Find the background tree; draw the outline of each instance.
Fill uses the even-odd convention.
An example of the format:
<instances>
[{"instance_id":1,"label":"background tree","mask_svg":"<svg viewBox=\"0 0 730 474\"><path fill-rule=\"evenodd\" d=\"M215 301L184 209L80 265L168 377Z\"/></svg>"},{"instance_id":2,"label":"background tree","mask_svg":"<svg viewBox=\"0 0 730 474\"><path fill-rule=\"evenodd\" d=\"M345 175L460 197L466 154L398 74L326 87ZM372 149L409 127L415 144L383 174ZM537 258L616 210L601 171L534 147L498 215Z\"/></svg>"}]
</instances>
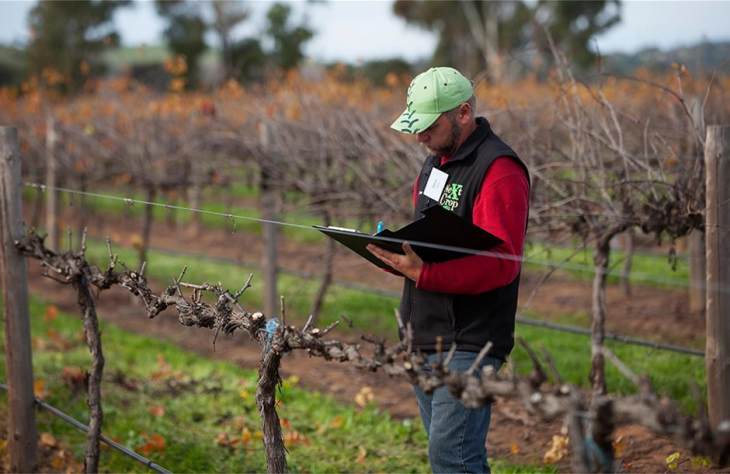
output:
<instances>
[{"instance_id":1,"label":"background tree","mask_svg":"<svg viewBox=\"0 0 730 474\"><path fill-rule=\"evenodd\" d=\"M267 56L259 40L255 38L245 38L233 44L231 48L231 77L240 81L259 80L263 80Z\"/></svg>"},{"instance_id":2,"label":"background tree","mask_svg":"<svg viewBox=\"0 0 730 474\"><path fill-rule=\"evenodd\" d=\"M286 70L292 69L298 65L304 57L302 49L305 43L314 36L314 32L306 26L306 21L299 25L295 25L290 21L291 15L291 6L280 3L274 3L267 12L267 27L266 32L273 42L273 48L271 52L271 58L274 64L279 68Z\"/></svg>"},{"instance_id":3,"label":"background tree","mask_svg":"<svg viewBox=\"0 0 730 474\"><path fill-rule=\"evenodd\" d=\"M114 12L119 8L130 4L128 0L114 1L74 0L62 2L38 2L29 13L28 21L31 32L31 38L28 48L28 57L30 72L38 74L45 72L47 76L56 76L57 80L51 82L57 84L67 91L77 90L85 81L88 75L99 67L98 58L104 49L118 44L119 38L112 21Z\"/></svg>"},{"instance_id":4,"label":"background tree","mask_svg":"<svg viewBox=\"0 0 730 474\"><path fill-rule=\"evenodd\" d=\"M541 51L550 51L542 30L546 28L550 31L557 43L567 48L571 58L580 65L587 65L595 56L589 46L592 38L608 29L620 20L619 0L559 2L540 1L534 6L522 1L494 1L488 2L472 0L458 2L397 0L393 7L394 13L407 22L438 34L438 42L432 58L433 64L451 64L473 76L486 69L491 79L497 82L515 73L520 64L518 53L537 43Z\"/></svg>"},{"instance_id":5,"label":"background tree","mask_svg":"<svg viewBox=\"0 0 730 474\"><path fill-rule=\"evenodd\" d=\"M25 51L19 48L11 46L0 46L0 86L13 85L19 85L26 74L27 66L27 60Z\"/></svg>"},{"instance_id":6,"label":"background tree","mask_svg":"<svg viewBox=\"0 0 730 474\"><path fill-rule=\"evenodd\" d=\"M590 49L590 41L621 21L621 5L620 0L608 0L559 2L540 0L535 9L535 16L538 20L545 17L545 23L548 28L554 42L571 60L575 64L584 68L592 64L596 57L596 52ZM551 56L549 46L544 34L538 31L535 37L539 47L547 56Z\"/></svg>"},{"instance_id":7,"label":"background tree","mask_svg":"<svg viewBox=\"0 0 730 474\"><path fill-rule=\"evenodd\" d=\"M433 64L452 64L471 75L478 73L486 68L495 79L500 78L504 72L504 56L527 42L525 28L530 18L528 7L522 2L481 2L474 0L462 2L440 1L419 1L397 0L393 6L394 13L402 18L407 22L438 34L438 42L432 58Z\"/></svg>"},{"instance_id":8,"label":"background tree","mask_svg":"<svg viewBox=\"0 0 730 474\"><path fill-rule=\"evenodd\" d=\"M170 49L173 53L184 57L187 65L185 76L188 88L198 83L199 73L199 63L200 57L207 47L205 36L207 26L201 14L200 8L202 4L183 0L156 0L156 7L159 14L166 19L168 25L164 32L164 36Z\"/></svg>"},{"instance_id":9,"label":"background tree","mask_svg":"<svg viewBox=\"0 0 730 474\"><path fill-rule=\"evenodd\" d=\"M252 51L250 48L250 41L246 41L235 43L232 37L232 31L241 23L249 17L249 13L241 1L225 0L213 0L211 4L213 12L213 19L211 23L211 27L218 37L220 47L224 79L228 79L237 76L238 68L238 64L242 58L237 57L240 55L244 57L250 57Z\"/></svg>"},{"instance_id":10,"label":"background tree","mask_svg":"<svg viewBox=\"0 0 730 474\"><path fill-rule=\"evenodd\" d=\"M410 63L402 58L396 57L390 59L374 60L366 61L360 69L363 75L372 83L378 86L391 85L388 80L392 81L392 77L405 76L410 77L413 73L413 69Z\"/></svg>"}]
</instances>

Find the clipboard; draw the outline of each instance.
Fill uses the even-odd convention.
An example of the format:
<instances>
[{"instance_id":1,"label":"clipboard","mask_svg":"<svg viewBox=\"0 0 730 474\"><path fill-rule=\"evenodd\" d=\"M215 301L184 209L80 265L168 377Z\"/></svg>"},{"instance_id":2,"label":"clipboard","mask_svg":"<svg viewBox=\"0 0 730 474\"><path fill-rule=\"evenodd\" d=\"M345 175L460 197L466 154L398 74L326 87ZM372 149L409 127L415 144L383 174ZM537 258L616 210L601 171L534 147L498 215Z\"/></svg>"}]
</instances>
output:
<instances>
[{"instance_id":1,"label":"clipboard","mask_svg":"<svg viewBox=\"0 0 730 474\"><path fill-rule=\"evenodd\" d=\"M379 267L392 271L394 270L371 253L366 248L368 244L374 244L388 251L404 255L402 248L403 242L410 242L415 253L425 262L436 263L470 255L470 253L444 247L455 247L477 251L487 251L502 242L499 238L438 205L433 205L423 211L422 217L396 231L384 230L374 235L343 228L333 227L313 226L318 230L337 241L362 257ZM427 245L420 245L413 242L422 242ZM428 245L440 246L435 248Z\"/></svg>"}]
</instances>

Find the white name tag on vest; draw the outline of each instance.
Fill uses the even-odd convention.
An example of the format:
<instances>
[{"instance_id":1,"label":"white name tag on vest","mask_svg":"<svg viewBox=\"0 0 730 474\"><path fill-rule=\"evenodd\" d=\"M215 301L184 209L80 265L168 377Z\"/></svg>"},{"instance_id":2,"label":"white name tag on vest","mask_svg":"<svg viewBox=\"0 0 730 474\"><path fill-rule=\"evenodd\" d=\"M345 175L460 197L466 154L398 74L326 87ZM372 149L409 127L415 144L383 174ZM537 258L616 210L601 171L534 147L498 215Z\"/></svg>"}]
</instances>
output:
<instances>
[{"instance_id":1,"label":"white name tag on vest","mask_svg":"<svg viewBox=\"0 0 730 474\"><path fill-rule=\"evenodd\" d=\"M439 201L441 197L444 188L448 179L448 174L435 168L432 168L430 175L425 187L423 194L432 199Z\"/></svg>"}]
</instances>

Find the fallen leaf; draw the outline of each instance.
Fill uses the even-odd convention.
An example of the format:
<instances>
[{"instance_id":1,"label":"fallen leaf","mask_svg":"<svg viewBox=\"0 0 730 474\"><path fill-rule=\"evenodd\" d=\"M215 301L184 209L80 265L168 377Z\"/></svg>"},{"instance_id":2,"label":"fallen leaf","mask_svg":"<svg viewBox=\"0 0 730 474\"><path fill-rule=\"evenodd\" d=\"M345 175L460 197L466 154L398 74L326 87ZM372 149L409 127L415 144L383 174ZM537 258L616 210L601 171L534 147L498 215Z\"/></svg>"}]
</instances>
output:
<instances>
[{"instance_id":1,"label":"fallen leaf","mask_svg":"<svg viewBox=\"0 0 730 474\"><path fill-rule=\"evenodd\" d=\"M58 314L58 310L57 306L53 305L48 305L45 312L44 321L48 322L53 321L57 318Z\"/></svg>"},{"instance_id":2,"label":"fallen leaf","mask_svg":"<svg viewBox=\"0 0 730 474\"><path fill-rule=\"evenodd\" d=\"M138 250L142 248L143 242L142 236L136 233L131 236L130 241L131 246Z\"/></svg>"},{"instance_id":3,"label":"fallen leaf","mask_svg":"<svg viewBox=\"0 0 730 474\"><path fill-rule=\"evenodd\" d=\"M165 438L160 435L155 433L156 434L149 435L143 434L146 442L142 445L137 448L142 454L148 455L157 452L164 452L166 447L166 443Z\"/></svg>"},{"instance_id":4,"label":"fallen leaf","mask_svg":"<svg viewBox=\"0 0 730 474\"><path fill-rule=\"evenodd\" d=\"M665 461L666 465L669 470L676 470L678 467L679 461L681 457L681 456L680 452L675 452L666 457Z\"/></svg>"},{"instance_id":5,"label":"fallen leaf","mask_svg":"<svg viewBox=\"0 0 730 474\"><path fill-rule=\"evenodd\" d=\"M222 446L230 446L231 444L230 437L229 439L228 433L224 432L221 432L216 436L215 441L217 445Z\"/></svg>"},{"instance_id":6,"label":"fallen leaf","mask_svg":"<svg viewBox=\"0 0 730 474\"><path fill-rule=\"evenodd\" d=\"M244 389L240 390L239 394L242 399L247 400L250 398L250 393L247 389Z\"/></svg>"},{"instance_id":7,"label":"fallen leaf","mask_svg":"<svg viewBox=\"0 0 730 474\"><path fill-rule=\"evenodd\" d=\"M335 429L339 429L343 426L344 422L344 421L343 417L339 415L332 419L333 420L329 423L329 427Z\"/></svg>"},{"instance_id":8,"label":"fallen leaf","mask_svg":"<svg viewBox=\"0 0 730 474\"><path fill-rule=\"evenodd\" d=\"M42 338L38 337L33 337L31 338L32 348L33 350L44 351L48 346L48 344L46 340Z\"/></svg>"},{"instance_id":9,"label":"fallen leaf","mask_svg":"<svg viewBox=\"0 0 730 474\"><path fill-rule=\"evenodd\" d=\"M156 417L162 417L165 413L165 407L161 405L155 405L150 407L148 411L152 415Z\"/></svg>"},{"instance_id":10,"label":"fallen leaf","mask_svg":"<svg viewBox=\"0 0 730 474\"><path fill-rule=\"evenodd\" d=\"M623 454L625 450L625 440L623 436L618 436L612 443L612 445L615 457L621 457Z\"/></svg>"},{"instance_id":11,"label":"fallen leaf","mask_svg":"<svg viewBox=\"0 0 730 474\"><path fill-rule=\"evenodd\" d=\"M73 389L79 389L84 387L86 382L87 374L85 370L79 367L64 367L62 371L61 377L64 383L68 386Z\"/></svg>"},{"instance_id":12,"label":"fallen leaf","mask_svg":"<svg viewBox=\"0 0 730 474\"><path fill-rule=\"evenodd\" d=\"M368 404L374 400L374 394L372 388L368 386L363 386L360 390L355 397L355 402L359 407L364 407Z\"/></svg>"},{"instance_id":13,"label":"fallen leaf","mask_svg":"<svg viewBox=\"0 0 730 474\"><path fill-rule=\"evenodd\" d=\"M356 463L360 464L364 464L366 456L367 456L367 451L364 447L360 446L358 451L358 455L356 459Z\"/></svg>"},{"instance_id":14,"label":"fallen leaf","mask_svg":"<svg viewBox=\"0 0 730 474\"><path fill-rule=\"evenodd\" d=\"M50 343L48 345L50 349L62 351L67 349L73 346L73 342L70 341L61 335L59 332L49 328L46 332L46 337Z\"/></svg>"},{"instance_id":15,"label":"fallen leaf","mask_svg":"<svg viewBox=\"0 0 730 474\"><path fill-rule=\"evenodd\" d=\"M34 382L33 387L34 393L37 398L45 398L48 394L46 389L45 382L43 379L35 379Z\"/></svg>"},{"instance_id":16,"label":"fallen leaf","mask_svg":"<svg viewBox=\"0 0 730 474\"><path fill-rule=\"evenodd\" d=\"M45 447L54 447L57 445L57 441L54 436L50 433L46 432L43 432L40 437L40 444Z\"/></svg>"},{"instance_id":17,"label":"fallen leaf","mask_svg":"<svg viewBox=\"0 0 730 474\"><path fill-rule=\"evenodd\" d=\"M519 454L520 450L519 446L517 443L513 442L510 447L510 453L514 455Z\"/></svg>"},{"instance_id":18,"label":"fallen leaf","mask_svg":"<svg viewBox=\"0 0 730 474\"><path fill-rule=\"evenodd\" d=\"M150 376L152 380L160 380L169 377L172 373L172 369L170 365L164 358L161 354L157 354L157 360L158 370L152 373Z\"/></svg>"},{"instance_id":19,"label":"fallen leaf","mask_svg":"<svg viewBox=\"0 0 730 474\"><path fill-rule=\"evenodd\" d=\"M711 467L712 463L710 459L706 457L702 456L693 456L690 460L691 466L692 464L693 469L707 469Z\"/></svg>"},{"instance_id":20,"label":"fallen leaf","mask_svg":"<svg viewBox=\"0 0 730 474\"><path fill-rule=\"evenodd\" d=\"M241 430L245 427L247 422L247 418L243 416L235 416L232 421L233 427L237 430Z\"/></svg>"},{"instance_id":21,"label":"fallen leaf","mask_svg":"<svg viewBox=\"0 0 730 474\"><path fill-rule=\"evenodd\" d=\"M280 424L282 428L287 429L291 429L291 424L289 420L285 418L281 418L283 419L280 419Z\"/></svg>"},{"instance_id":22,"label":"fallen leaf","mask_svg":"<svg viewBox=\"0 0 730 474\"><path fill-rule=\"evenodd\" d=\"M286 446L290 446L296 444L308 444L309 440L304 435L297 431L290 431L283 434L283 439Z\"/></svg>"},{"instance_id":23,"label":"fallen leaf","mask_svg":"<svg viewBox=\"0 0 730 474\"><path fill-rule=\"evenodd\" d=\"M567 436L559 435L553 435L552 439L551 446L545 454L544 453L543 461L548 464L552 464L559 461L568 454L568 449L569 439Z\"/></svg>"},{"instance_id":24,"label":"fallen leaf","mask_svg":"<svg viewBox=\"0 0 730 474\"><path fill-rule=\"evenodd\" d=\"M155 445L156 448L160 449L160 450L165 448L166 442L165 443L165 438L158 434L153 434L150 438L150 442Z\"/></svg>"},{"instance_id":25,"label":"fallen leaf","mask_svg":"<svg viewBox=\"0 0 730 474\"><path fill-rule=\"evenodd\" d=\"M252 438L252 434L248 428L244 428L242 432L241 438L241 442L245 445L249 443L250 442Z\"/></svg>"},{"instance_id":26,"label":"fallen leaf","mask_svg":"<svg viewBox=\"0 0 730 474\"><path fill-rule=\"evenodd\" d=\"M50 464L54 471L63 471L65 467L69 466L69 462L71 459L71 457L67 451L63 450L59 450L53 453Z\"/></svg>"}]
</instances>

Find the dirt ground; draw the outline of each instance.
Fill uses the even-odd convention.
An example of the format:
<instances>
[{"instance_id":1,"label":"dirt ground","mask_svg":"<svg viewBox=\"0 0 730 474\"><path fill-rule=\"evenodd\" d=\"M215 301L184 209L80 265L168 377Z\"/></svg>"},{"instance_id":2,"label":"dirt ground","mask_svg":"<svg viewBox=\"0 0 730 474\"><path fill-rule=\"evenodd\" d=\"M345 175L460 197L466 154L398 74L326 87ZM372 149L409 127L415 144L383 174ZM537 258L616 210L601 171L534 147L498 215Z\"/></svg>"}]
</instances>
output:
<instances>
[{"instance_id":1,"label":"dirt ground","mask_svg":"<svg viewBox=\"0 0 730 474\"><path fill-rule=\"evenodd\" d=\"M623 334L686 345L696 344L703 331L703 322L698 316L688 315L685 291L634 287L631 298L626 298L619 288L610 288L608 296L610 315L608 329ZM152 320L146 318L140 308L131 303L129 295L117 288L101 294L98 310L102 318L129 330L166 340L205 356L234 362L246 368L256 368L259 360L259 348L244 336L219 336L214 352L210 332L182 327L171 314L166 313ZM417 407L409 385L378 373L363 372L348 366L295 353L286 355L281 369L284 376L296 374L305 388L327 393L344 402L352 403L357 392L364 386L370 386L380 407L396 418L417 418ZM553 436L561 434L562 421L539 423L531 419L522 405L515 401L499 399L494 405L492 423L487 443L491 457L515 463L542 463L544 454L551 447ZM256 261L261 253L261 238L240 232L208 231L194 238L171 225L157 225L152 240L153 247L204 253L211 256L225 257L249 262ZM628 426L616 431L623 470L627 472L667 472L665 457L676 451L684 452L668 441L639 426ZM559 314L588 312L590 308L590 283L554 278L541 285L531 297L530 307L546 318ZM381 272L364 268L359 258L340 253L336 259L335 276L337 280L397 291L400 285L399 279ZM67 311L78 312L73 291L41 276L37 263L29 261L31 291ZM322 250L314 246L285 242L280 245L281 265L287 269L317 273ZM139 226L112 220L95 219L90 226L90 234L97 237L108 236L121 244L131 243ZM538 276L526 275L523 283L521 308L533 292ZM686 461L679 465L678 472L703 472ZM566 458L558 463L560 472L570 472Z\"/></svg>"}]
</instances>

